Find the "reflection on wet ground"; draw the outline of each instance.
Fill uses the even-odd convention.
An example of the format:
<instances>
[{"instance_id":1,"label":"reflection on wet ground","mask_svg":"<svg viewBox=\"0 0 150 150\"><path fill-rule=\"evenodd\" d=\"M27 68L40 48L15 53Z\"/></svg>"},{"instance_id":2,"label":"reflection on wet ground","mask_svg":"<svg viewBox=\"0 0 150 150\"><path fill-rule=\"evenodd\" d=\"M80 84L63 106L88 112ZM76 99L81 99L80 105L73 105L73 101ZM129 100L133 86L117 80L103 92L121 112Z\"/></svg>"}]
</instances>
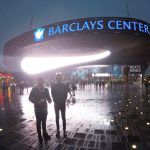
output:
<instances>
[{"instance_id":1,"label":"reflection on wet ground","mask_svg":"<svg viewBox=\"0 0 150 150\"><path fill-rule=\"evenodd\" d=\"M99 88L97 89L93 86L85 87L85 89L78 88L76 92L76 99L70 99L68 96L66 115L67 113L67 134L68 136L65 140L64 138L56 139L55 135L56 131L55 124L55 116L54 112L53 103L49 104L47 124L48 133L52 136L51 141L46 142L42 149L69 150L83 150L90 149L97 150L95 149L104 150L127 150L131 149L148 150L150 147L150 95L146 92L144 87L138 85L126 86L121 85L105 88ZM18 89L13 97L11 92L6 96L4 98L2 90L0 90L0 149L13 150L18 150L39 149L36 131L35 120L33 105L28 99L28 95L31 89L27 91L25 88L24 94L20 95Z\"/></svg>"}]
</instances>

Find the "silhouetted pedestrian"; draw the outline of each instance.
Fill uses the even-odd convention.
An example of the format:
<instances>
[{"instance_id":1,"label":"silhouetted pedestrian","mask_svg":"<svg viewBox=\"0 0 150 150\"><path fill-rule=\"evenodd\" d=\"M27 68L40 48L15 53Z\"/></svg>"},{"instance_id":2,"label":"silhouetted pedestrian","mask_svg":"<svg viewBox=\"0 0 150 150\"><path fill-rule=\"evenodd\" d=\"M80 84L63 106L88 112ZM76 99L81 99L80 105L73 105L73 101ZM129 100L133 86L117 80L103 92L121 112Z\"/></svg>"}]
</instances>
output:
<instances>
[{"instance_id":1,"label":"silhouetted pedestrian","mask_svg":"<svg viewBox=\"0 0 150 150\"><path fill-rule=\"evenodd\" d=\"M77 89L77 85L76 87L75 83L72 82L71 86L72 92L72 94L75 98L75 92Z\"/></svg>"},{"instance_id":2,"label":"silhouetted pedestrian","mask_svg":"<svg viewBox=\"0 0 150 150\"><path fill-rule=\"evenodd\" d=\"M38 85L36 87L32 88L30 95L29 94L29 99L34 105L36 120L36 124L38 136L39 141L41 146L42 146L43 140L44 137L44 140L46 140L50 139L50 137L47 132L46 129L46 123L48 111L47 110L47 100L50 104L51 102L51 100L48 89L43 86L44 82L43 78L40 77L38 80ZM42 126L43 134L43 138L42 139L41 130L41 124Z\"/></svg>"},{"instance_id":3,"label":"silhouetted pedestrian","mask_svg":"<svg viewBox=\"0 0 150 150\"><path fill-rule=\"evenodd\" d=\"M10 84L12 96L13 99L15 95L16 85L14 82Z\"/></svg>"},{"instance_id":4,"label":"silhouetted pedestrian","mask_svg":"<svg viewBox=\"0 0 150 150\"><path fill-rule=\"evenodd\" d=\"M20 90L20 94L23 94L24 92L24 81L21 81L20 86L19 84Z\"/></svg>"},{"instance_id":5,"label":"silhouetted pedestrian","mask_svg":"<svg viewBox=\"0 0 150 150\"><path fill-rule=\"evenodd\" d=\"M68 92L68 87L63 83L62 82L62 75L63 74L60 73L56 74L56 79L57 83L53 84L52 89L51 87L51 92L54 103L55 114L56 116L56 122L57 132L56 137L58 138L60 136L59 123L59 111L61 111L61 114L63 123L63 127L64 139L66 136L66 113L65 115L66 111L66 103L67 95L69 91Z\"/></svg>"}]
</instances>

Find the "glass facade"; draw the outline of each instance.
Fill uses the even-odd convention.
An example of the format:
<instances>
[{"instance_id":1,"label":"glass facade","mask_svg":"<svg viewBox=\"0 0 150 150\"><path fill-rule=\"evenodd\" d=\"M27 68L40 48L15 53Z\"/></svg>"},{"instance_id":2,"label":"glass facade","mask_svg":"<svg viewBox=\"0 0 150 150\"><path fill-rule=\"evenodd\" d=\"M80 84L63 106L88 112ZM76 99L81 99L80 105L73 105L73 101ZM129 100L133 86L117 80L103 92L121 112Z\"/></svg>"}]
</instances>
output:
<instances>
[{"instance_id":1,"label":"glass facade","mask_svg":"<svg viewBox=\"0 0 150 150\"><path fill-rule=\"evenodd\" d=\"M88 76L95 76L97 74L101 75L110 74L111 77L122 78L124 74L123 71L123 67L124 69L125 65L115 64L111 65L107 65L87 66L83 66L76 68L72 71L72 76L75 76L79 78L86 78ZM141 65L129 65L129 73L132 74L141 74L142 72ZM149 69L150 71L150 67L149 65Z\"/></svg>"}]
</instances>

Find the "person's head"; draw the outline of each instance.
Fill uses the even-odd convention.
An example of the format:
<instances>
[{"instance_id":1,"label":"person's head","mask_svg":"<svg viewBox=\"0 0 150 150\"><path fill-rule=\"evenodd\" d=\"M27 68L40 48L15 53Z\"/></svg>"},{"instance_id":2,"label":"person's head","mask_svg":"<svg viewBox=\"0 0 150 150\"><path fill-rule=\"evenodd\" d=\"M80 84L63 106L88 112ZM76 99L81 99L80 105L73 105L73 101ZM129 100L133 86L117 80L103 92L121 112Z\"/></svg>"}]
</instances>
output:
<instances>
[{"instance_id":1,"label":"person's head","mask_svg":"<svg viewBox=\"0 0 150 150\"><path fill-rule=\"evenodd\" d=\"M60 73L56 73L56 77L55 75L56 79L56 81L60 83L61 81L62 83L62 74Z\"/></svg>"},{"instance_id":2,"label":"person's head","mask_svg":"<svg viewBox=\"0 0 150 150\"><path fill-rule=\"evenodd\" d=\"M39 87L43 87L44 81L45 80L41 77L39 77L38 80L38 85Z\"/></svg>"}]
</instances>

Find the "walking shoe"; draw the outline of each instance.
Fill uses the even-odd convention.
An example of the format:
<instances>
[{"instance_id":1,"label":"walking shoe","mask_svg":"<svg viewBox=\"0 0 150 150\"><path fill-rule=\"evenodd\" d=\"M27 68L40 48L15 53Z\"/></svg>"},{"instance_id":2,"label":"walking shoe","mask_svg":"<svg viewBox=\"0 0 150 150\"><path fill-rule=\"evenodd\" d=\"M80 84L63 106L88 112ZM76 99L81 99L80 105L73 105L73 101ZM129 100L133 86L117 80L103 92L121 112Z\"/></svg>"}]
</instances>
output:
<instances>
[{"instance_id":1,"label":"walking shoe","mask_svg":"<svg viewBox=\"0 0 150 150\"><path fill-rule=\"evenodd\" d=\"M45 141L48 140L50 140L51 139L51 135L50 137L47 133L46 135L43 135Z\"/></svg>"},{"instance_id":2,"label":"walking shoe","mask_svg":"<svg viewBox=\"0 0 150 150\"><path fill-rule=\"evenodd\" d=\"M66 132L64 132L63 137L66 138L67 136Z\"/></svg>"},{"instance_id":3,"label":"walking shoe","mask_svg":"<svg viewBox=\"0 0 150 150\"><path fill-rule=\"evenodd\" d=\"M39 144L41 148L43 145L43 140L41 136L39 139Z\"/></svg>"},{"instance_id":4,"label":"walking shoe","mask_svg":"<svg viewBox=\"0 0 150 150\"><path fill-rule=\"evenodd\" d=\"M60 132L57 132L56 134L56 138L59 138L60 136Z\"/></svg>"}]
</instances>

